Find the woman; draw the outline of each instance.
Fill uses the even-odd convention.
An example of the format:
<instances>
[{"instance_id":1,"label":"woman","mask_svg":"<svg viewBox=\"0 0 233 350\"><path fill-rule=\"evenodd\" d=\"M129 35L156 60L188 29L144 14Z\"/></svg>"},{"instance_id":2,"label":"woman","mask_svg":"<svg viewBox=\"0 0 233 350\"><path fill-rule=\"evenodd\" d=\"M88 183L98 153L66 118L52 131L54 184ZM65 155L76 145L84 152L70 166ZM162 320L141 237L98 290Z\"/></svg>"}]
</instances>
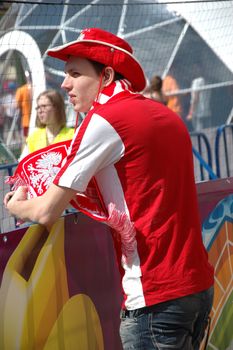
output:
<instances>
[{"instance_id":1,"label":"woman","mask_svg":"<svg viewBox=\"0 0 233 350\"><path fill-rule=\"evenodd\" d=\"M27 137L26 144L22 153L19 160L20 160L30 153L54 143L67 140L72 138L74 134L74 128L66 127L66 120L65 107L63 98L60 93L55 90L46 90L39 95L37 99L37 104L36 129Z\"/></svg>"},{"instance_id":2,"label":"woman","mask_svg":"<svg viewBox=\"0 0 233 350\"><path fill-rule=\"evenodd\" d=\"M163 82L160 76L154 76L151 81L149 86L144 90L143 94L144 96L152 99L158 102L160 102L164 104L166 104L166 100L165 97L162 92L162 86Z\"/></svg>"}]
</instances>

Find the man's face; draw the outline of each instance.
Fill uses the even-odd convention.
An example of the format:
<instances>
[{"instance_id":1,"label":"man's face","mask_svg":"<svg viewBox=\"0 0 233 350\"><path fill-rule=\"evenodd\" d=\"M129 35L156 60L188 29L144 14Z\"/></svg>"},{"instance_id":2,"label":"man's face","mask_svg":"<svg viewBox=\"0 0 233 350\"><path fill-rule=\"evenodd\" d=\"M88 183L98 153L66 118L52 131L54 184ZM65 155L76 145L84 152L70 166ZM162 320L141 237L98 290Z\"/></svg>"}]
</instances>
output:
<instances>
[{"instance_id":1,"label":"man's face","mask_svg":"<svg viewBox=\"0 0 233 350\"><path fill-rule=\"evenodd\" d=\"M92 64L87 59L78 57L70 56L65 66L65 70L66 76L61 86L62 88L66 90L69 96L69 101L73 104L75 112L84 112L84 113L89 111L97 95L99 88L100 80L100 76L96 72Z\"/></svg>"}]
</instances>

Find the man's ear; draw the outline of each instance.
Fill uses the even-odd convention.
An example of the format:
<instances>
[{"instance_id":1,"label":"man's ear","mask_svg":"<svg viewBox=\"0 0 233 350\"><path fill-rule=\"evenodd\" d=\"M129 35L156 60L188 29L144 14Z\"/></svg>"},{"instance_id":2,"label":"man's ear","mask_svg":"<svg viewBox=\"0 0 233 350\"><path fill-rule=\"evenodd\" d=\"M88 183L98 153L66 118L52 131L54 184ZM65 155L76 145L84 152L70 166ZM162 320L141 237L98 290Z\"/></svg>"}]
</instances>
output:
<instances>
[{"instance_id":1,"label":"man's ear","mask_svg":"<svg viewBox=\"0 0 233 350\"><path fill-rule=\"evenodd\" d=\"M104 86L107 86L111 84L114 80L115 72L113 68L108 66L104 68L103 82Z\"/></svg>"}]
</instances>

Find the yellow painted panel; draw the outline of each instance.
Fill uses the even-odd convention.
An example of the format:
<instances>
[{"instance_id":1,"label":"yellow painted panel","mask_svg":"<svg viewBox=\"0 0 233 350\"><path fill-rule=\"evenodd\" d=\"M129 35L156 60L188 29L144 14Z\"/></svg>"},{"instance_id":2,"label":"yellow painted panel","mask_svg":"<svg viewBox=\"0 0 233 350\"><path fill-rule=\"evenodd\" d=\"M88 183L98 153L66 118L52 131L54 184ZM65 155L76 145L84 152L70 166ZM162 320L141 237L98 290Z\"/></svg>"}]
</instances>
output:
<instances>
[{"instance_id":1,"label":"yellow painted panel","mask_svg":"<svg viewBox=\"0 0 233 350\"><path fill-rule=\"evenodd\" d=\"M64 219L60 218L54 225L49 235L41 225L33 225L27 231L7 263L3 276L0 292L0 349L27 349L40 350L42 349L63 306L69 298L68 291L64 252Z\"/></svg>"}]
</instances>

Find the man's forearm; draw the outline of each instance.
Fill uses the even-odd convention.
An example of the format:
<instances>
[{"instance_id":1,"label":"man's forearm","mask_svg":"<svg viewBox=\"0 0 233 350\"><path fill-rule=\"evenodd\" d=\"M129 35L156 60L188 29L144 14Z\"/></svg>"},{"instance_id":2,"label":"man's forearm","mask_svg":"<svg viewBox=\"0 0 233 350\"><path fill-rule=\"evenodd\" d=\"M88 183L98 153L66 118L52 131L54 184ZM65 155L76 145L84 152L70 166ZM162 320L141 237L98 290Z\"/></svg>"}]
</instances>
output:
<instances>
[{"instance_id":1,"label":"man's forearm","mask_svg":"<svg viewBox=\"0 0 233 350\"><path fill-rule=\"evenodd\" d=\"M7 208L11 214L12 215L21 220L25 222L26 221L30 221L42 224L43 225L48 225L48 217L47 219L48 213L43 211L47 211L46 210L45 206L42 206L42 198L40 197L35 198L27 200L18 199L13 196L9 201L7 205Z\"/></svg>"},{"instance_id":2,"label":"man's forearm","mask_svg":"<svg viewBox=\"0 0 233 350\"><path fill-rule=\"evenodd\" d=\"M49 189L42 196L27 200L23 187L18 189L13 195L11 199L5 201L6 208L9 210L12 215L24 221L30 221L38 223L50 228L57 219L59 218L71 199L75 195L75 191L71 189L59 187L52 184Z\"/></svg>"}]
</instances>

